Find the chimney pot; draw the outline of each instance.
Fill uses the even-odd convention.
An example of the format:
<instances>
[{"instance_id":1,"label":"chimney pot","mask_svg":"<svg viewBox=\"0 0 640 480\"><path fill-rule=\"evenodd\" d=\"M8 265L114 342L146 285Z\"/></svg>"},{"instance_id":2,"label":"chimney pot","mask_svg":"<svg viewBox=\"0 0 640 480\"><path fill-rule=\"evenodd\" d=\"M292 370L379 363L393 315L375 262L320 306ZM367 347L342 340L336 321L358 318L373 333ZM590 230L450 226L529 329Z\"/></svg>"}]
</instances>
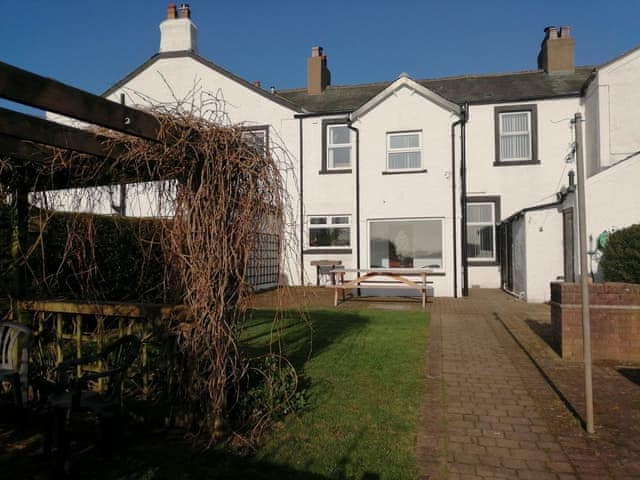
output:
<instances>
[{"instance_id":1,"label":"chimney pot","mask_svg":"<svg viewBox=\"0 0 640 480\"><path fill-rule=\"evenodd\" d=\"M322 56L323 50L324 49L320 46L314 46L313 48L312 46L312 51L311 56L313 57L317 57Z\"/></svg>"},{"instance_id":2,"label":"chimney pot","mask_svg":"<svg viewBox=\"0 0 640 480\"><path fill-rule=\"evenodd\" d=\"M176 4L172 3L168 5L167 14L167 19L176 19L177 17L177 9Z\"/></svg>"},{"instance_id":3,"label":"chimney pot","mask_svg":"<svg viewBox=\"0 0 640 480\"><path fill-rule=\"evenodd\" d=\"M261 82L259 80L255 80L253 83L254 86L258 88L261 88Z\"/></svg>"},{"instance_id":4,"label":"chimney pot","mask_svg":"<svg viewBox=\"0 0 640 480\"><path fill-rule=\"evenodd\" d=\"M270 92L271 94L275 94L276 93L276 89L275 86L271 86L270 88Z\"/></svg>"},{"instance_id":5,"label":"chimney pot","mask_svg":"<svg viewBox=\"0 0 640 480\"><path fill-rule=\"evenodd\" d=\"M189 4L183 3L180 5L179 12L179 18L191 18L191 13L190 9Z\"/></svg>"},{"instance_id":6,"label":"chimney pot","mask_svg":"<svg viewBox=\"0 0 640 480\"><path fill-rule=\"evenodd\" d=\"M570 36L570 27L568 26L562 26L560 30L560 37L563 38L569 38Z\"/></svg>"}]
</instances>

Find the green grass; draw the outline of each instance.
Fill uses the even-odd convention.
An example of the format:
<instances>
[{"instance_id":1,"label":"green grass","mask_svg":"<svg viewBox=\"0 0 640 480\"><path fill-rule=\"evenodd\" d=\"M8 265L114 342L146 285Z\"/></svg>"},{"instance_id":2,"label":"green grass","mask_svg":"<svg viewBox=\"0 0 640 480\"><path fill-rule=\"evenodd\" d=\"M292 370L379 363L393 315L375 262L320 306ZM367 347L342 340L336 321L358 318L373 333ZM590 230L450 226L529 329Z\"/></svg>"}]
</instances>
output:
<instances>
[{"instance_id":1,"label":"green grass","mask_svg":"<svg viewBox=\"0 0 640 480\"><path fill-rule=\"evenodd\" d=\"M99 479L155 480L164 479L211 479L382 480L414 479L418 477L414 454L414 445L419 419L419 409L424 395L428 314L422 312L313 310L309 314L309 322L302 320L299 314L290 312L282 320L286 353L301 374L308 401L304 409L288 416L268 434L256 455L247 457L216 449L198 453L176 431L171 438L167 433L136 429L125 458L108 462L93 451L73 458L76 475ZM274 312L270 310L254 310L243 336L243 346L251 355L265 352L273 340L271 333ZM37 449L38 442L33 443L26 432L22 443L30 446L18 451L2 453L2 435L0 435L0 469L24 473L48 469Z\"/></svg>"},{"instance_id":2,"label":"green grass","mask_svg":"<svg viewBox=\"0 0 640 480\"><path fill-rule=\"evenodd\" d=\"M305 362L309 352L305 337L309 327L303 322L287 329L285 337L293 360L302 366L302 373L310 382L308 390L310 405L306 410L291 416L269 437L256 458L271 463L288 465L296 470L318 474L330 478L354 478L405 479L417 477L414 455L414 442L424 388L427 320L425 312L367 311L312 311L313 340L310 358ZM270 318L271 312L256 312L253 330L260 329L260 318ZM265 337L253 337L252 344L261 344Z\"/></svg>"}]
</instances>

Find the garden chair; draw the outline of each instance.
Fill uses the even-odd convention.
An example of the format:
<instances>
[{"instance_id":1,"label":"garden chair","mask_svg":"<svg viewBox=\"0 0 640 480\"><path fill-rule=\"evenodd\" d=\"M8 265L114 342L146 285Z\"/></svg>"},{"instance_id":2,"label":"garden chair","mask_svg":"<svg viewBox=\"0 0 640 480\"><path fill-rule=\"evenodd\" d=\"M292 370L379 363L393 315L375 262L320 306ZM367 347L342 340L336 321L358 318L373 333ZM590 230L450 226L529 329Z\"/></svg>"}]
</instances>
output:
<instances>
[{"instance_id":1,"label":"garden chair","mask_svg":"<svg viewBox=\"0 0 640 480\"><path fill-rule=\"evenodd\" d=\"M54 437L57 441L56 471L67 470L72 417L75 413L88 412L95 414L98 418L100 430L100 446L103 453L109 455L111 451L114 429L122 430L122 385L129 369L140 353L141 342L135 335L126 335L108 346L100 353L62 362L56 368L56 390L47 397L48 413L44 450L46 455L50 455ZM103 371L83 373L81 377L77 375L77 369L102 363ZM89 387L102 378L106 388L102 391L91 390Z\"/></svg>"},{"instance_id":2,"label":"garden chair","mask_svg":"<svg viewBox=\"0 0 640 480\"><path fill-rule=\"evenodd\" d=\"M32 341L32 332L30 328L19 324L8 322L2 322L0 325L0 382L10 382L15 403L18 408L22 408L24 399L26 400L28 390L28 375L29 353Z\"/></svg>"}]
</instances>

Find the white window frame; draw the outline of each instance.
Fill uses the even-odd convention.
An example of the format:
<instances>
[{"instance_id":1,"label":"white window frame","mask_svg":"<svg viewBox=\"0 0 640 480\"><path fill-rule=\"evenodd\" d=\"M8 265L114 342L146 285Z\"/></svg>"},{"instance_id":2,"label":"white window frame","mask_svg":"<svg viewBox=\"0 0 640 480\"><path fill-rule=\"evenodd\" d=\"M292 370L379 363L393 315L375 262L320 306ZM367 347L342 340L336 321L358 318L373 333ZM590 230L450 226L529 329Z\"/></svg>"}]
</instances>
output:
<instances>
[{"instance_id":1,"label":"white window frame","mask_svg":"<svg viewBox=\"0 0 640 480\"><path fill-rule=\"evenodd\" d=\"M492 226L492 237L493 255L490 257L474 257L468 256L467 260L474 262L496 262L497 256L497 247L496 242L497 238L496 225L496 203L491 201L481 202L469 201L466 207L470 206L487 205L491 207L491 223L487 222L472 222L467 220L467 226Z\"/></svg>"},{"instance_id":2,"label":"white window frame","mask_svg":"<svg viewBox=\"0 0 640 480\"><path fill-rule=\"evenodd\" d=\"M353 162L353 136L351 131L346 123L332 123L326 125L326 169L329 171L351 169ZM345 148L349 146L349 164L347 165L337 166L333 165L333 158L330 151L335 148ZM335 128L346 128L349 135L349 143L339 143L335 144L331 142L332 139L331 130Z\"/></svg>"},{"instance_id":3,"label":"white window frame","mask_svg":"<svg viewBox=\"0 0 640 480\"><path fill-rule=\"evenodd\" d=\"M243 127L241 132L241 136L244 141L255 143L252 138L261 136L263 140L263 147L265 152L267 152L269 148L269 130L268 126L257 126L255 127Z\"/></svg>"},{"instance_id":4,"label":"white window frame","mask_svg":"<svg viewBox=\"0 0 640 480\"><path fill-rule=\"evenodd\" d=\"M352 231L351 214L335 214L333 215L311 215L307 216L307 248L311 250L316 249L334 249L338 250L343 249L351 249L352 240L351 237ZM349 228L349 241L348 245L333 246L315 245L310 245L311 235L311 230L323 228ZM326 223L322 224L312 224L312 219L316 219L318 218L322 218L326 219ZM334 223L334 219L339 218L347 218L347 223Z\"/></svg>"},{"instance_id":5,"label":"white window frame","mask_svg":"<svg viewBox=\"0 0 640 480\"><path fill-rule=\"evenodd\" d=\"M527 162L533 160L533 140L532 120L533 122L532 113L530 110L523 110L521 111L511 111L498 113L499 121L499 140L500 150L499 154L500 162L506 163L515 162ZM501 145L503 145L501 141L503 137L517 136L527 134L529 139L528 145L529 147L527 157L508 158L504 158ZM502 132L502 117L509 116L521 115L526 113L528 121L528 130L513 132Z\"/></svg>"},{"instance_id":6,"label":"white window frame","mask_svg":"<svg viewBox=\"0 0 640 480\"><path fill-rule=\"evenodd\" d=\"M386 171L393 172L401 172L420 171L424 169L424 159L422 130L412 130L408 131L386 132ZM402 153L405 152L420 152L420 164L418 167L404 168L391 168L389 161L389 153ZM417 147L401 148L391 148L391 137L405 135L414 135L418 134L419 146Z\"/></svg>"},{"instance_id":7,"label":"white window frame","mask_svg":"<svg viewBox=\"0 0 640 480\"><path fill-rule=\"evenodd\" d=\"M443 217L411 217L407 218L382 218L368 219L367 224L368 224L367 265L371 266L371 226L373 223L386 222L415 221L439 221L441 224L441 229L442 263L441 268L429 268L434 272L441 274L446 272L445 267L447 263L447 253L445 247L446 246L445 239L445 223ZM421 269L424 267L411 267L414 269ZM410 270L412 268L402 268Z\"/></svg>"}]
</instances>

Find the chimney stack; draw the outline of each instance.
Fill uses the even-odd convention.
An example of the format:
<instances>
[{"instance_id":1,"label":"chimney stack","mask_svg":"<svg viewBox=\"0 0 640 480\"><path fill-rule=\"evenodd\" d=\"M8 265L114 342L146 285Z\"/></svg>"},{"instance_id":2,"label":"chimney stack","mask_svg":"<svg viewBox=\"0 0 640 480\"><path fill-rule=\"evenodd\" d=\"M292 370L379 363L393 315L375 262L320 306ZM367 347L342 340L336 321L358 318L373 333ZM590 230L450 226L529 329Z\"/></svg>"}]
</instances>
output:
<instances>
[{"instance_id":1,"label":"chimney stack","mask_svg":"<svg viewBox=\"0 0 640 480\"><path fill-rule=\"evenodd\" d=\"M327 57L323 53L322 47L318 46L312 48L311 56L308 60L308 66L307 89L308 93L312 95L317 95L322 93L331 82L330 79L330 73L327 67Z\"/></svg>"},{"instance_id":2,"label":"chimney stack","mask_svg":"<svg viewBox=\"0 0 640 480\"><path fill-rule=\"evenodd\" d=\"M542 43L538 58L538 68L543 70L547 73L573 73L575 69L574 58L574 41L570 34L570 30L569 26L563 26L559 28L550 26L545 29L545 37Z\"/></svg>"},{"instance_id":3,"label":"chimney stack","mask_svg":"<svg viewBox=\"0 0 640 480\"><path fill-rule=\"evenodd\" d=\"M161 36L160 45L160 53L169 52L178 52L189 51L196 52L197 48L197 29L191 19L191 12L188 4L181 4L178 9L174 3L170 3L167 9L167 18L160 25Z\"/></svg>"}]
</instances>

